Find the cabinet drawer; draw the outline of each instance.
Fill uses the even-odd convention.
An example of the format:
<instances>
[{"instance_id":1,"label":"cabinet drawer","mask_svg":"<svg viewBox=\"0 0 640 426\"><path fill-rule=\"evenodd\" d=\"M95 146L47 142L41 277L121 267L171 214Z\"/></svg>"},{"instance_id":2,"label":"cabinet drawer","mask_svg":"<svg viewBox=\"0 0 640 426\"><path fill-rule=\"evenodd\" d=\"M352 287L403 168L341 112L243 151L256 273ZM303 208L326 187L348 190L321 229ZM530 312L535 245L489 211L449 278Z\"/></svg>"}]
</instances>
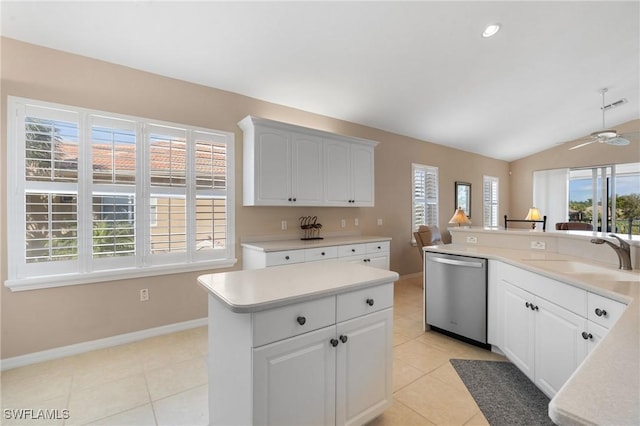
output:
<instances>
[{"instance_id":1,"label":"cabinet drawer","mask_svg":"<svg viewBox=\"0 0 640 426\"><path fill-rule=\"evenodd\" d=\"M337 295L337 322L343 321L377 311L388 308L393 306L393 283L376 286Z\"/></svg>"},{"instance_id":2,"label":"cabinet drawer","mask_svg":"<svg viewBox=\"0 0 640 426\"><path fill-rule=\"evenodd\" d=\"M390 248L390 245L388 241L383 241L385 242L379 242L367 243L366 248L366 253L371 254L382 252L389 252Z\"/></svg>"},{"instance_id":3,"label":"cabinet drawer","mask_svg":"<svg viewBox=\"0 0 640 426\"><path fill-rule=\"evenodd\" d=\"M366 254L367 244L353 244L349 245L344 245L338 246L338 256L341 257L353 256Z\"/></svg>"},{"instance_id":4,"label":"cabinet drawer","mask_svg":"<svg viewBox=\"0 0 640 426\"><path fill-rule=\"evenodd\" d=\"M321 299L298 303L255 313L252 318L253 324L253 346L256 347L290 337L298 335L324 327L335 324L335 317L336 307L335 296L329 296Z\"/></svg>"},{"instance_id":5,"label":"cabinet drawer","mask_svg":"<svg viewBox=\"0 0 640 426\"><path fill-rule=\"evenodd\" d=\"M583 317L586 317L587 297L587 292L577 287L545 277L541 275L512 266L504 263L499 263L499 273L502 280L558 305L562 306L567 309Z\"/></svg>"},{"instance_id":6,"label":"cabinet drawer","mask_svg":"<svg viewBox=\"0 0 640 426\"><path fill-rule=\"evenodd\" d=\"M304 261L307 262L323 260L328 259L333 259L337 258L337 246L331 246L327 247L308 249L304 249Z\"/></svg>"},{"instance_id":7,"label":"cabinet drawer","mask_svg":"<svg viewBox=\"0 0 640 426\"><path fill-rule=\"evenodd\" d=\"M615 301L599 295L588 292L588 319L609 329L619 318L626 307L626 305L620 302Z\"/></svg>"},{"instance_id":8,"label":"cabinet drawer","mask_svg":"<svg viewBox=\"0 0 640 426\"><path fill-rule=\"evenodd\" d=\"M301 263L305 261L305 257L304 250L291 250L287 251L283 251L271 252L266 253L266 267L272 266L283 265L297 263Z\"/></svg>"}]
</instances>

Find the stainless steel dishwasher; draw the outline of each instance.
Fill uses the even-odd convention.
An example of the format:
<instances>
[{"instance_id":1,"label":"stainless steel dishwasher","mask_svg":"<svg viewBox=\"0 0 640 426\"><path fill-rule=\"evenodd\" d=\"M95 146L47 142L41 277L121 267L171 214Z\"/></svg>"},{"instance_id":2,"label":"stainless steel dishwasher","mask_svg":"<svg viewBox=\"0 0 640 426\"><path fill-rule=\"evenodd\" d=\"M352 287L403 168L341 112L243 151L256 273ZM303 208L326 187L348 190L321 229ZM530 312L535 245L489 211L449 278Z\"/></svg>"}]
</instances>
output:
<instances>
[{"instance_id":1,"label":"stainless steel dishwasher","mask_svg":"<svg viewBox=\"0 0 640 426\"><path fill-rule=\"evenodd\" d=\"M483 347L487 347L487 259L430 252L425 252L425 292L425 318L426 324L439 331L469 340L473 343L481 343Z\"/></svg>"}]
</instances>

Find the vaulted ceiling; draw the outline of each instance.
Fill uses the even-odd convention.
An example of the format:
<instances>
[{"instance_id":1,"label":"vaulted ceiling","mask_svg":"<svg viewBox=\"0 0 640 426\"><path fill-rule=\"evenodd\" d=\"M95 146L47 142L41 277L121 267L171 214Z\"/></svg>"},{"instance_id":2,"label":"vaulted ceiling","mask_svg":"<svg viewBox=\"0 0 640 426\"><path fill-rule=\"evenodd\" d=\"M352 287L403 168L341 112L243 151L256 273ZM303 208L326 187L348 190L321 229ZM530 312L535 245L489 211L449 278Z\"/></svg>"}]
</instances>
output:
<instances>
[{"instance_id":1,"label":"vaulted ceiling","mask_svg":"<svg viewBox=\"0 0 640 426\"><path fill-rule=\"evenodd\" d=\"M485 2L481 1L417 2L161 2L153 1L109 2L2 1L2 36L111 62L401 134L509 161L582 137L602 128L600 88L608 87L607 104L626 97L627 103L605 113L608 128L640 117L640 2ZM485 26L498 22L502 29L492 38L480 37Z\"/></svg>"}]
</instances>

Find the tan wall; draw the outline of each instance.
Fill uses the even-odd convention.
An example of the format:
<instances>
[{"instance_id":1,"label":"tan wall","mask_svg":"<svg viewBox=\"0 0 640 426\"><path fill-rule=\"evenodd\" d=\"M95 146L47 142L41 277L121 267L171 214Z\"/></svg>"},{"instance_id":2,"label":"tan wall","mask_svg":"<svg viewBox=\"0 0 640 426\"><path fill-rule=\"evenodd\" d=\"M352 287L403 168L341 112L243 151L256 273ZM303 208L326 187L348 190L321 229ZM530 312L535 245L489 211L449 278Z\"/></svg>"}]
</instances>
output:
<instances>
[{"instance_id":1,"label":"tan wall","mask_svg":"<svg viewBox=\"0 0 640 426\"><path fill-rule=\"evenodd\" d=\"M633 140L629 146L619 147L596 143L569 152L568 148L577 144L567 143L512 162L510 165L511 173L509 216L520 216L524 218L532 204L533 196L533 172L539 170L546 170L562 168L574 168L603 165L640 162L640 149L638 140ZM640 120L634 120L615 127L620 133L640 132ZM548 224L549 228L554 229L554 224Z\"/></svg>"},{"instance_id":2,"label":"tan wall","mask_svg":"<svg viewBox=\"0 0 640 426\"><path fill-rule=\"evenodd\" d=\"M481 225L482 197L482 177L484 173L500 177L500 212L506 211L509 200L508 163L354 124L285 107L230 93L7 39L2 39L1 124L6 129L7 96L11 95L234 132L236 137L236 252L240 261L239 239L247 236L285 234L280 229L281 220L288 220L292 239L299 237L295 228L300 215L317 215L325 233L344 231L392 237L391 268L402 275L419 272L421 268L419 251L410 245L411 219L411 162L440 167L440 226L444 230L454 208L454 180L472 182L472 221ZM2 339L1 358L5 358L158 326L206 317L206 293L196 285L197 272L144 279L134 279L30 291L12 292L2 285ZM242 207L242 134L236 123L248 114L358 137L381 141L376 150L376 208L360 208ZM2 171L0 184L1 204L1 235L6 236L6 175ZM6 250L17 249L2 237L0 280L6 281ZM150 301L145 303L137 301L140 288L149 288ZM3 130L0 156L6 159L7 137ZM347 219L348 227L340 230L340 219ZM360 218L360 227L354 227L354 218ZM378 218L383 219L383 226L375 225Z\"/></svg>"}]
</instances>

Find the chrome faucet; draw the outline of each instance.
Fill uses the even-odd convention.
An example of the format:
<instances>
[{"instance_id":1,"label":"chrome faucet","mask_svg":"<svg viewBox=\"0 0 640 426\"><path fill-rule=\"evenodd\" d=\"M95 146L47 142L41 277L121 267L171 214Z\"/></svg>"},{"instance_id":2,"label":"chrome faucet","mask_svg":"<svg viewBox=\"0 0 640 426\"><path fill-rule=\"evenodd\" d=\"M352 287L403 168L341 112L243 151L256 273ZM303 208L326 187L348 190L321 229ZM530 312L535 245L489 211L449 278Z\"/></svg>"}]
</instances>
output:
<instances>
[{"instance_id":1,"label":"chrome faucet","mask_svg":"<svg viewBox=\"0 0 640 426\"><path fill-rule=\"evenodd\" d=\"M598 244L602 244L606 243L615 251L618 257L619 261L619 268L625 270L632 270L631 262L630 249L630 245L625 241L619 237L613 234L608 235L617 239L621 244L618 246L608 240L597 238L591 239L590 243Z\"/></svg>"}]
</instances>

